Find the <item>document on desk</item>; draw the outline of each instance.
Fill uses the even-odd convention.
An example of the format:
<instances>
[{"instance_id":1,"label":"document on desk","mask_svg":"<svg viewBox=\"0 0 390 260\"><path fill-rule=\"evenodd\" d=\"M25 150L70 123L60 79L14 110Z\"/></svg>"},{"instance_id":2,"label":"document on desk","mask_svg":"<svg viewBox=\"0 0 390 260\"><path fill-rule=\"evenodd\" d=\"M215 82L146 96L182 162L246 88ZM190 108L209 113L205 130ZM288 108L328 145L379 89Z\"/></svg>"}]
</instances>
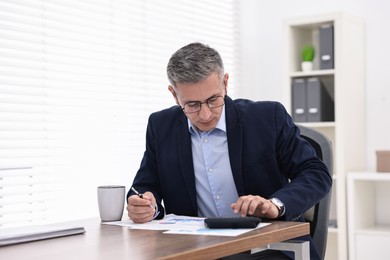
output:
<instances>
[{"instance_id":1,"label":"document on desk","mask_svg":"<svg viewBox=\"0 0 390 260\"><path fill-rule=\"evenodd\" d=\"M130 220L121 221L113 222L106 222L102 224L117 225L127 227L131 229L158 230L165 230L164 234L184 234L203 235L226 236L237 236L256 229L261 228L270 224L271 223L260 223L256 228L252 229L211 229L207 228L204 224L204 218L197 217L181 216L176 215L172 214L167 214L163 219L159 220L154 220L150 222L139 224L135 223Z\"/></svg>"},{"instance_id":2,"label":"document on desk","mask_svg":"<svg viewBox=\"0 0 390 260\"><path fill-rule=\"evenodd\" d=\"M82 227L77 227L55 226L49 226L44 225L40 226L25 226L12 228L8 228L0 229L0 246L4 246L8 245L21 243L40 240L45 239L53 238L85 233L85 229Z\"/></svg>"}]
</instances>

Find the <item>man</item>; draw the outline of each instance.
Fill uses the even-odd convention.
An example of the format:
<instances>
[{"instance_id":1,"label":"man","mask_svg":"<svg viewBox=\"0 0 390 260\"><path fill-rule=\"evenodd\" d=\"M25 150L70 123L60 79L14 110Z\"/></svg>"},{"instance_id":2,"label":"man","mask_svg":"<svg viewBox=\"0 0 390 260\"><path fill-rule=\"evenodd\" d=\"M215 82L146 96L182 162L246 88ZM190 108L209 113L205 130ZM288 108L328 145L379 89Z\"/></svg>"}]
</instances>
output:
<instances>
[{"instance_id":1,"label":"man","mask_svg":"<svg viewBox=\"0 0 390 260\"><path fill-rule=\"evenodd\" d=\"M317 158L311 146L300 137L300 132L282 105L276 102L257 102L241 99L233 100L227 96L229 74L225 73L222 60L217 51L201 43L192 43L176 51L170 59L167 68L167 72L170 83L168 88L176 102L176 106L151 114L148 124L146 138L146 151L132 186L139 192L143 194L143 198L137 197L131 189L128 193L128 215L135 223L141 223L164 217L164 211L169 214L209 217L254 216L284 220L302 220L301 215L320 200L329 192L332 182L326 166ZM257 255L258 259L291 259L277 251L267 250ZM320 259L317 252L312 244L311 249L311 259Z\"/></svg>"}]
</instances>

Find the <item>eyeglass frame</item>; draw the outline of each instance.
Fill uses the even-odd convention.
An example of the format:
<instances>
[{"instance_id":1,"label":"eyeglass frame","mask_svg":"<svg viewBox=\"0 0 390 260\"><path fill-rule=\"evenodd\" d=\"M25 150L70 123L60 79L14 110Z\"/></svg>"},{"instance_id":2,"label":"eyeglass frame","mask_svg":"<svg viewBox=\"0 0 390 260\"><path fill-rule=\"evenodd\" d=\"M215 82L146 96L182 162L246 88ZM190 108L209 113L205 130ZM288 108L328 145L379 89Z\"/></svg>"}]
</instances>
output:
<instances>
[{"instance_id":1,"label":"eyeglass frame","mask_svg":"<svg viewBox=\"0 0 390 260\"><path fill-rule=\"evenodd\" d=\"M221 107L226 104L225 103L225 102L227 95L214 95L216 96L212 96L204 101L190 101L184 104L182 108L181 106L182 111L186 114L191 114L199 112L202 108L202 104L206 104L207 106L210 110L216 108ZM198 110L191 112L186 112L185 110L185 106L192 103L197 104L199 108ZM218 98L220 98L220 96L223 100L223 102L221 105L215 106L210 107L210 103L209 105L210 100Z\"/></svg>"}]
</instances>

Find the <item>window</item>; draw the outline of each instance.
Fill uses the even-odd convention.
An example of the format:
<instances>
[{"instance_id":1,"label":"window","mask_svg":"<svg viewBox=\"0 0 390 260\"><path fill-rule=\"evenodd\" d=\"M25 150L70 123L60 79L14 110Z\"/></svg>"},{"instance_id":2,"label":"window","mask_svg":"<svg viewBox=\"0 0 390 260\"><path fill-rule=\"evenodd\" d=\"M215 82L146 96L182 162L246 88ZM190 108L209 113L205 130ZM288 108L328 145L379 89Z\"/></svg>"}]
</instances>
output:
<instances>
[{"instance_id":1,"label":"window","mask_svg":"<svg viewBox=\"0 0 390 260\"><path fill-rule=\"evenodd\" d=\"M192 41L204 42L217 49L223 57L226 69L231 75L229 89L230 95L234 89L234 80L238 75L236 64L237 33L235 4L233 0L208 1L204 0L135 1L127 0L2 0L0 4L0 227L56 222L97 215L96 186L106 184L120 184L129 187L137 170L144 151L145 133L147 119L150 113L176 104L167 89L168 82L165 71L168 60L174 51Z\"/></svg>"}]
</instances>

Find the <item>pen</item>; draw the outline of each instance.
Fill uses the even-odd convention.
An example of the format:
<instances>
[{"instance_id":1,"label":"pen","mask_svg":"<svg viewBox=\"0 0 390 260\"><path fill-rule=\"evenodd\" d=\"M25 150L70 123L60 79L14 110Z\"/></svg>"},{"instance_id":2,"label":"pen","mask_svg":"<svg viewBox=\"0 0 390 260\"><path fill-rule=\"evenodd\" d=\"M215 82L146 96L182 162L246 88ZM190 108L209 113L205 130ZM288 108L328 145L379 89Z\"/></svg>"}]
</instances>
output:
<instances>
[{"instance_id":1,"label":"pen","mask_svg":"<svg viewBox=\"0 0 390 260\"><path fill-rule=\"evenodd\" d=\"M139 198L143 198L143 194L139 193L134 187L131 187L131 189ZM150 207L154 209L154 208L150 203L149 205Z\"/></svg>"}]
</instances>

